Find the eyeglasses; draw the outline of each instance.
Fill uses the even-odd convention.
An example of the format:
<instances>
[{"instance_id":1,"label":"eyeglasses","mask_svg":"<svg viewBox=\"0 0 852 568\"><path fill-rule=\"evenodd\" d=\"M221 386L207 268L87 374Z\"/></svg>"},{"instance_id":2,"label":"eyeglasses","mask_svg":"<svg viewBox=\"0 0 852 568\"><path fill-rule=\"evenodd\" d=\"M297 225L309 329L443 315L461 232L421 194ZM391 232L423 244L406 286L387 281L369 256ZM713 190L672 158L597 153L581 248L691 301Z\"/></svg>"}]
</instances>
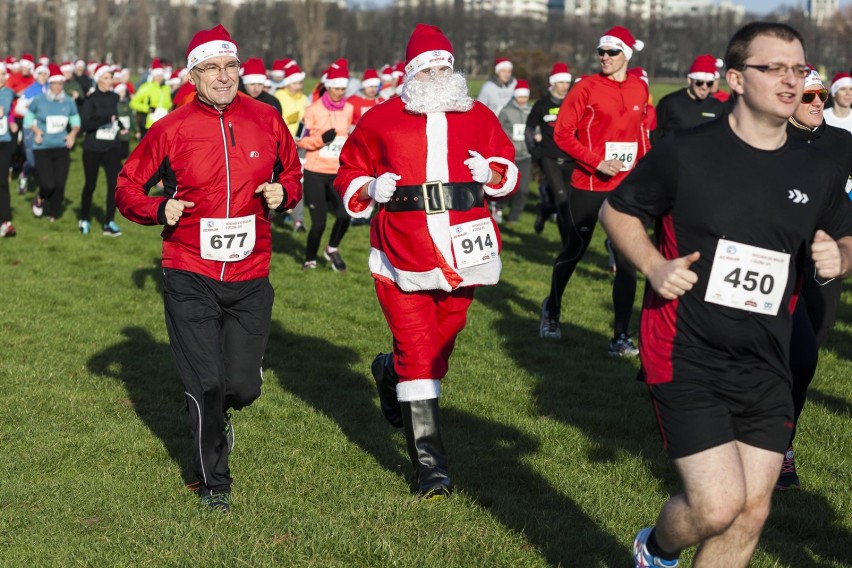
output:
<instances>
[{"instance_id":1,"label":"eyeglasses","mask_svg":"<svg viewBox=\"0 0 852 568\"><path fill-rule=\"evenodd\" d=\"M215 77L220 75L223 70L230 76L239 74L240 64L238 61L228 62L224 67L213 64L195 67L194 70L198 71L201 74L210 77Z\"/></svg>"},{"instance_id":2,"label":"eyeglasses","mask_svg":"<svg viewBox=\"0 0 852 568\"><path fill-rule=\"evenodd\" d=\"M704 86L713 87L715 80L712 81L694 80L694 84L698 87L702 87Z\"/></svg>"},{"instance_id":3,"label":"eyeglasses","mask_svg":"<svg viewBox=\"0 0 852 568\"><path fill-rule=\"evenodd\" d=\"M796 65L790 66L779 63L774 63L766 65L759 65L745 64L745 63L738 66L741 70L745 70L747 68L751 68L766 74L777 77L782 77L787 75L788 71L792 71L795 77L804 79L809 74L810 68L805 65Z\"/></svg>"},{"instance_id":4,"label":"eyeglasses","mask_svg":"<svg viewBox=\"0 0 852 568\"><path fill-rule=\"evenodd\" d=\"M823 90L817 91L805 92L802 96L802 102L808 104L812 103L817 96L819 97L820 101L825 102L828 97L828 91L824 89Z\"/></svg>"},{"instance_id":5,"label":"eyeglasses","mask_svg":"<svg viewBox=\"0 0 852 568\"><path fill-rule=\"evenodd\" d=\"M598 47L597 52L600 57L603 57L604 55L608 55L611 57L615 57L622 53L622 51L618 49L607 49L607 50Z\"/></svg>"}]
</instances>

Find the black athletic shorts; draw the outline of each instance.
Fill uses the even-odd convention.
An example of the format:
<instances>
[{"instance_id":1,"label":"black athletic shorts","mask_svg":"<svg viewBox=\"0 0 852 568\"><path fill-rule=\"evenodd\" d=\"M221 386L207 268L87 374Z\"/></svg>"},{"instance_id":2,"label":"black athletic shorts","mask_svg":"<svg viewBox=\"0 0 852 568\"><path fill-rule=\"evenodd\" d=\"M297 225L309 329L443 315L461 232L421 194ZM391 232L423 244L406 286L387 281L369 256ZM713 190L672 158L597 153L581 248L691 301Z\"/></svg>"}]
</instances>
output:
<instances>
[{"instance_id":1,"label":"black athletic shorts","mask_svg":"<svg viewBox=\"0 0 852 568\"><path fill-rule=\"evenodd\" d=\"M734 379L676 379L672 382L649 385L652 403L662 438L664 447L672 458L682 458L732 441L736 441L773 452L784 453L788 446L793 426L793 404L790 383L782 377L767 372L738 377Z\"/></svg>"}]
</instances>

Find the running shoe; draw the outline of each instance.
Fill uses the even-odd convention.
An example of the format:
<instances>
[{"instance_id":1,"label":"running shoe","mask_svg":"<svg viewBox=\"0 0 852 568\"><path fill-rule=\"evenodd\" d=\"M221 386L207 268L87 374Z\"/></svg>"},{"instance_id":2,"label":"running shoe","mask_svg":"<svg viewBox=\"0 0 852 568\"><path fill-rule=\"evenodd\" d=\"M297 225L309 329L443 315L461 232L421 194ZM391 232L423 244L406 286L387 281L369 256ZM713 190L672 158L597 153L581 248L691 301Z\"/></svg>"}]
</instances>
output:
<instances>
[{"instance_id":1,"label":"running shoe","mask_svg":"<svg viewBox=\"0 0 852 568\"><path fill-rule=\"evenodd\" d=\"M627 357L634 357L638 355L639 351L627 334L622 333L618 337L611 340L608 351L610 356Z\"/></svg>"},{"instance_id":2,"label":"running shoe","mask_svg":"<svg viewBox=\"0 0 852 568\"><path fill-rule=\"evenodd\" d=\"M331 250L327 248L324 253L324 257L326 260L331 262L333 270L337 272L345 272L347 269L346 263L343 260L340 254L338 249Z\"/></svg>"},{"instance_id":3,"label":"running shoe","mask_svg":"<svg viewBox=\"0 0 852 568\"><path fill-rule=\"evenodd\" d=\"M225 426L224 431L227 439L228 451L230 454L233 450L235 441L235 436L230 413L225 413Z\"/></svg>"},{"instance_id":4,"label":"running shoe","mask_svg":"<svg viewBox=\"0 0 852 568\"><path fill-rule=\"evenodd\" d=\"M665 560L659 557L651 555L647 549L647 541L654 527L646 527L638 532L634 541L633 553L635 568L645 568L658 567L673 568L679 565L678 560Z\"/></svg>"},{"instance_id":5,"label":"running shoe","mask_svg":"<svg viewBox=\"0 0 852 568\"><path fill-rule=\"evenodd\" d=\"M546 339L552 339L557 340L561 339L561 330L558 316L555 317L551 316L548 310L548 298L545 298L542 303L542 307L540 325L540 337Z\"/></svg>"},{"instance_id":6,"label":"running shoe","mask_svg":"<svg viewBox=\"0 0 852 568\"><path fill-rule=\"evenodd\" d=\"M24 195L27 191L27 177L23 175L21 175L19 179L19 184L18 191L19 195Z\"/></svg>"},{"instance_id":7,"label":"running shoe","mask_svg":"<svg viewBox=\"0 0 852 568\"><path fill-rule=\"evenodd\" d=\"M785 454L780 475L775 487L775 491L783 491L791 489L800 489L801 485L796 470L793 446L790 446Z\"/></svg>"},{"instance_id":8,"label":"running shoe","mask_svg":"<svg viewBox=\"0 0 852 568\"><path fill-rule=\"evenodd\" d=\"M111 237L118 237L122 235L122 234L118 226L114 221L111 221L103 226L103 235Z\"/></svg>"},{"instance_id":9,"label":"running shoe","mask_svg":"<svg viewBox=\"0 0 852 568\"><path fill-rule=\"evenodd\" d=\"M8 237L12 237L16 235L16 231L14 227L9 220L0 225L0 238Z\"/></svg>"},{"instance_id":10,"label":"running shoe","mask_svg":"<svg viewBox=\"0 0 852 568\"><path fill-rule=\"evenodd\" d=\"M213 492L205 488L201 488L200 491L201 496L200 500L202 506L223 513L228 513L230 510L230 492Z\"/></svg>"},{"instance_id":11,"label":"running shoe","mask_svg":"<svg viewBox=\"0 0 852 568\"><path fill-rule=\"evenodd\" d=\"M36 195L32 203L32 212L35 217L42 217L43 213L44 205L44 200L38 195Z\"/></svg>"},{"instance_id":12,"label":"running shoe","mask_svg":"<svg viewBox=\"0 0 852 568\"><path fill-rule=\"evenodd\" d=\"M306 232L306 228L303 222L301 221L296 221L294 224L294 232L298 233L302 233Z\"/></svg>"},{"instance_id":13,"label":"running shoe","mask_svg":"<svg viewBox=\"0 0 852 568\"><path fill-rule=\"evenodd\" d=\"M82 220L78 221L78 228L81 234L83 235L87 235L90 233L91 225L89 221L85 220Z\"/></svg>"},{"instance_id":14,"label":"running shoe","mask_svg":"<svg viewBox=\"0 0 852 568\"><path fill-rule=\"evenodd\" d=\"M316 259L312 261L307 261L303 263L301 270L304 272L309 270L316 269L317 265Z\"/></svg>"}]
</instances>

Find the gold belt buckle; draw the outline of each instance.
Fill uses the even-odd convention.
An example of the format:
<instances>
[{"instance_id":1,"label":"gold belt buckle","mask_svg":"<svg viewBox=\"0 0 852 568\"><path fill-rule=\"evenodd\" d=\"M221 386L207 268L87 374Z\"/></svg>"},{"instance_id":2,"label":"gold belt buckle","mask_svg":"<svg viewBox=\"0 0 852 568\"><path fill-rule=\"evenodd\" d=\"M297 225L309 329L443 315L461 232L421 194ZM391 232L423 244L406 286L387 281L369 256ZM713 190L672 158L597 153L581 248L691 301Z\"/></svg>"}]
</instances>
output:
<instances>
[{"instance_id":1,"label":"gold belt buckle","mask_svg":"<svg viewBox=\"0 0 852 568\"><path fill-rule=\"evenodd\" d=\"M426 182L421 185L424 199L424 207L427 215L446 212L443 189L443 185L441 181L434 181L430 182ZM434 209L431 205L429 197L429 189L437 187L437 193L439 197L440 205Z\"/></svg>"}]
</instances>

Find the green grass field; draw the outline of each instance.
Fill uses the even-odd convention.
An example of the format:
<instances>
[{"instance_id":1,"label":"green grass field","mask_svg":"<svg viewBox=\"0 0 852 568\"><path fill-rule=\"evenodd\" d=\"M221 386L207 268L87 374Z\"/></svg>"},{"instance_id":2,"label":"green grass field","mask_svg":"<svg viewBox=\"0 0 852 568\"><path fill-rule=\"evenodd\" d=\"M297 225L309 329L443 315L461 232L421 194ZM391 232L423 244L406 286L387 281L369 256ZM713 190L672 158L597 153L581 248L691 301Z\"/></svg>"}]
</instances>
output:
<instances>
[{"instance_id":1,"label":"green grass field","mask_svg":"<svg viewBox=\"0 0 852 568\"><path fill-rule=\"evenodd\" d=\"M82 176L78 148L68 186L69 207L56 224L32 217L28 206L33 194L12 196L17 238L0 240L0 278L4 308L0 322L0 448L0 566L506 566L628 566L634 532L652 522L668 494L678 491L678 480L661 446L644 386L634 380L638 363L606 357L611 321L610 282L600 230L566 293L562 342L544 342L538 338L539 306L548 289L551 263L559 245L555 226L549 222L541 237L532 231L534 198L521 222L504 232L504 278L498 286L479 289L443 387L444 432L456 494L452 499L427 504L410 496L403 435L383 422L368 367L377 351L389 349L390 339L367 273L368 228L352 227L341 248L351 270L339 275L323 264L314 272L300 273L305 238L276 223L271 279L277 294L261 399L235 416L236 445L231 462L235 483L232 515L203 512L189 489L188 441L181 384L171 361L162 313L159 230L117 219L125 235L117 239L77 234L76 219ZM796 451L804 490L778 495L753 566L852 566L852 437L849 430L852 410L852 297L846 291L836 332L829 338L800 428ZM104 191L101 177L93 224L99 226Z\"/></svg>"}]
</instances>

